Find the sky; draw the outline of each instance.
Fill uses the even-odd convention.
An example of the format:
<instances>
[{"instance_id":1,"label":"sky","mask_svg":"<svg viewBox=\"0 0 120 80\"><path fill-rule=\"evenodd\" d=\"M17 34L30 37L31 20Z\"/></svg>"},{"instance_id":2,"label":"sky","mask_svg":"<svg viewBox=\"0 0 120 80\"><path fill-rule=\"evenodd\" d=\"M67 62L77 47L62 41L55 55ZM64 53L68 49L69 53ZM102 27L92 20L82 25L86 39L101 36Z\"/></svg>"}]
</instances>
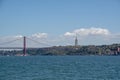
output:
<instances>
[{"instance_id":1,"label":"sky","mask_svg":"<svg viewBox=\"0 0 120 80\"><path fill-rule=\"evenodd\" d=\"M3 42L14 39L14 38L19 37L26 36L36 40L45 42L45 41L52 45L74 45L74 39L77 34L77 36L79 41L79 45L91 45L105 44L120 43L119 39L120 35L120 0L0 0L0 41Z\"/></svg>"}]
</instances>

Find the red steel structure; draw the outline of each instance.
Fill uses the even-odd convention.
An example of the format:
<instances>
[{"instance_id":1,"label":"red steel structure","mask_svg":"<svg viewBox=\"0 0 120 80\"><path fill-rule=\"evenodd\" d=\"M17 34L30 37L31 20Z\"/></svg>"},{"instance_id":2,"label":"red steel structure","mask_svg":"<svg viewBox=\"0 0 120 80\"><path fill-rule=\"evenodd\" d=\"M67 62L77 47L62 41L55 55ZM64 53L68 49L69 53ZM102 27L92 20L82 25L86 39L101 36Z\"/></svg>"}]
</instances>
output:
<instances>
[{"instance_id":1,"label":"red steel structure","mask_svg":"<svg viewBox=\"0 0 120 80\"><path fill-rule=\"evenodd\" d=\"M27 55L26 54L26 37L24 35L23 41L24 39L23 44L23 56Z\"/></svg>"}]
</instances>

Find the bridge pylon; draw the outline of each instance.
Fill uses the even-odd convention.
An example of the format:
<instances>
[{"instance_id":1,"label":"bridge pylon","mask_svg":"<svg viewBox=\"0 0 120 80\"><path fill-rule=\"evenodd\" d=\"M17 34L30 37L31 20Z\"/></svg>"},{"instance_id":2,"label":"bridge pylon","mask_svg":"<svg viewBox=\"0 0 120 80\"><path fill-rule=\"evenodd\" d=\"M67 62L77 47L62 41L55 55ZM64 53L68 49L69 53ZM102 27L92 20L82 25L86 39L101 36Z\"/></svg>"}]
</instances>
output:
<instances>
[{"instance_id":1,"label":"bridge pylon","mask_svg":"<svg viewBox=\"0 0 120 80\"><path fill-rule=\"evenodd\" d=\"M23 56L27 55L26 54L26 37L24 35L23 40Z\"/></svg>"}]
</instances>

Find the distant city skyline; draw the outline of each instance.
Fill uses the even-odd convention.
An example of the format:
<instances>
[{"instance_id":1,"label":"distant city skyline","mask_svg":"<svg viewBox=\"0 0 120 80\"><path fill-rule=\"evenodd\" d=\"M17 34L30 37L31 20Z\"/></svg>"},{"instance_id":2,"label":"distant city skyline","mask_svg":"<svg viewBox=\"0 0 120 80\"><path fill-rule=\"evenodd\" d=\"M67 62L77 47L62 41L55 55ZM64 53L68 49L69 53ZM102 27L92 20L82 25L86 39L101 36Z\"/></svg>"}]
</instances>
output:
<instances>
[{"instance_id":1,"label":"distant city skyline","mask_svg":"<svg viewBox=\"0 0 120 80\"><path fill-rule=\"evenodd\" d=\"M120 43L119 38L120 40L120 1L118 0L0 0L0 42L2 42L25 36L27 36L36 40L52 44L53 45L74 45L75 34L76 35L77 33L77 37L79 45L88 45L92 44L94 45L105 44Z\"/></svg>"}]
</instances>

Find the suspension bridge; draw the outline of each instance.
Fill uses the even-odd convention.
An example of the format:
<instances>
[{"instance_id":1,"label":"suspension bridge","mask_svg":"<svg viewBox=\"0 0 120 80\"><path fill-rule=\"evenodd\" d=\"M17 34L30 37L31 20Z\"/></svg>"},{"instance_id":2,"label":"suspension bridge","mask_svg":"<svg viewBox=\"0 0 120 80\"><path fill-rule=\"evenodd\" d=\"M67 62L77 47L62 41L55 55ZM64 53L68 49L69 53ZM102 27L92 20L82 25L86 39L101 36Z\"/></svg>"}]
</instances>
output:
<instances>
[{"instance_id":1,"label":"suspension bridge","mask_svg":"<svg viewBox=\"0 0 120 80\"><path fill-rule=\"evenodd\" d=\"M38 44L36 45L40 44L39 45L43 44L41 45L46 45L46 47L48 47L52 46L46 43L43 43L28 37L25 36L14 40L13 40L1 43L0 44L0 50L7 49L15 49L13 50L18 49L22 49L23 51L23 56L26 55L26 50L28 49L41 48L37 46L38 47L33 46L35 47L32 46L30 47L26 46L29 44L27 44L28 40L32 41L33 42ZM16 47L10 46L8 47L7 45L7 47L3 45L14 43L16 41L21 40L22 38L22 47L20 47L14 46Z\"/></svg>"}]
</instances>

